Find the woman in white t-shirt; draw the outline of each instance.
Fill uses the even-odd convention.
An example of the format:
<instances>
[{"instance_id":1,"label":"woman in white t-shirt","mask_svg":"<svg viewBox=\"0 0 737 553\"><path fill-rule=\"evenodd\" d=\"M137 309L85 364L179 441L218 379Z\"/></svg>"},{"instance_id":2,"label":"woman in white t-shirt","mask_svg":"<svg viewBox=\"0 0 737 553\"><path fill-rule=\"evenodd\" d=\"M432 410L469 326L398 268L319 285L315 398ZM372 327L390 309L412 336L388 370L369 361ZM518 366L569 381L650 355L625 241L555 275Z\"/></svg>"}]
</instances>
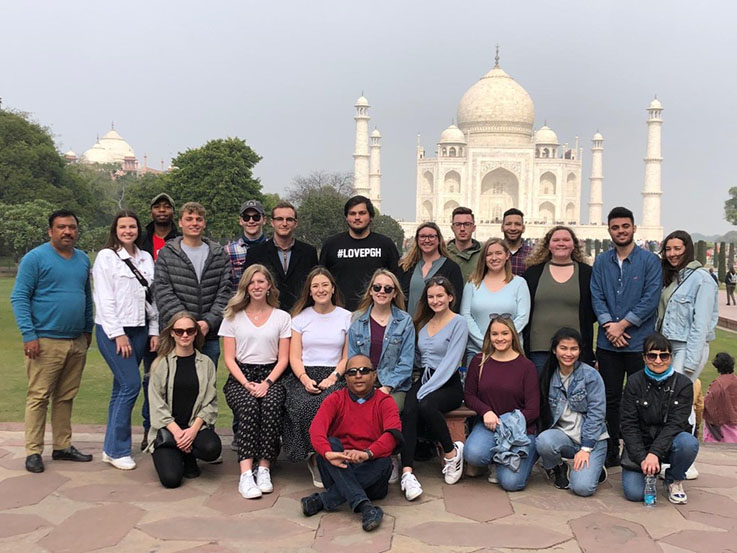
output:
<instances>
[{"instance_id":1,"label":"woman in white t-shirt","mask_svg":"<svg viewBox=\"0 0 737 553\"><path fill-rule=\"evenodd\" d=\"M270 476L270 466L279 453L285 390L278 380L286 368L289 360L289 345L291 333L291 319L288 313L278 309L278 290L268 269L258 263L244 271L236 294L227 305L219 332L223 337L224 359L230 374L224 387L225 398L229 406L237 416L239 421L236 438L241 475L238 490L244 498L257 498L274 490ZM253 470L254 459L258 462L257 470Z\"/></svg>"},{"instance_id":2,"label":"woman in white t-shirt","mask_svg":"<svg viewBox=\"0 0 737 553\"><path fill-rule=\"evenodd\" d=\"M292 311L292 340L290 346L290 365L293 373L284 379L284 386L287 392L285 405L286 409L283 443L286 456L290 461L298 462L307 458L314 485L322 487L309 435L309 427L322 402L329 394L345 385L341 378L344 372L348 353L347 336L351 321L351 313L343 308L343 299L330 272L323 267L315 267L307 277L300 297Z\"/></svg>"}]
</instances>

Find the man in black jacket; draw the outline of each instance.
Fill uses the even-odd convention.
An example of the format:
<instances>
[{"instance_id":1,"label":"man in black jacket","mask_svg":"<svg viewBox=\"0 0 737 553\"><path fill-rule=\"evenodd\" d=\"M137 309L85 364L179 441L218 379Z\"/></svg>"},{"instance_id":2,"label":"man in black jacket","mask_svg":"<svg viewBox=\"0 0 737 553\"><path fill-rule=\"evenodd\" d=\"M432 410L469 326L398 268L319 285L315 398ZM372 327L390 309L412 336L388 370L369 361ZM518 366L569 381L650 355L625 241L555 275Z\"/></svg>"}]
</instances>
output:
<instances>
[{"instance_id":1,"label":"man in black jacket","mask_svg":"<svg viewBox=\"0 0 737 553\"><path fill-rule=\"evenodd\" d=\"M179 235L178 234L174 220L174 213L175 205L173 199L167 193L160 193L153 198L150 203L151 215L151 222L145 227L146 233L143 242L142 249L148 252L152 257L155 262L159 252L166 242Z\"/></svg>"},{"instance_id":2,"label":"man in black jacket","mask_svg":"<svg viewBox=\"0 0 737 553\"><path fill-rule=\"evenodd\" d=\"M218 333L225 307L232 294L230 261L222 246L202 236L206 223L204 207L197 202L188 202L182 206L179 220L182 236L169 241L160 251L155 266L155 296L161 327L165 326L173 315L184 310L194 313L202 332L206 338L202 353L209 356L217 368L220 351Z\"/></svg>"},{"instance_id":3,"label":"man in black jacket","mask_svg":"<svg viewBox=\"0 0 737 553\"><path fill-rule=\"evenodd\" d=\"M177 230L174 221L174 211L175 205L173 199L167 193L159 193L150 201L151 217L152 221L146 226L146 232L143 242L142 249L148 252L155 261L158 256L158 252L163 248L166 242L178 236ZM148 444L147 437L150 426L150 420L148 396L148 385L150 377L150 367L156 356L156 351L146 351L142 359L143 371L142 385L143 395L142 415L143 423L143 439L141 445L141 450L145 450Z\"/></svg>"},{"instance_id":4,"label":"man in black jacket","mask_svg":"<svg viewBox=\"0 0 737 553\"><path fill-rule=\"evenodd\" d=\"M298 224L298 216L295 207L289 202L283 201L276 204L272 210L270 222L274 230L272 237L265 242L251 247L246 258L246 266L257 264L263 264L270 270L280 293L279 297L280 309L290 312L300 294L308 273L316 266L318 261L316 250L313 246L295 239L294 232Z\"/></svg>"}]
</instances>

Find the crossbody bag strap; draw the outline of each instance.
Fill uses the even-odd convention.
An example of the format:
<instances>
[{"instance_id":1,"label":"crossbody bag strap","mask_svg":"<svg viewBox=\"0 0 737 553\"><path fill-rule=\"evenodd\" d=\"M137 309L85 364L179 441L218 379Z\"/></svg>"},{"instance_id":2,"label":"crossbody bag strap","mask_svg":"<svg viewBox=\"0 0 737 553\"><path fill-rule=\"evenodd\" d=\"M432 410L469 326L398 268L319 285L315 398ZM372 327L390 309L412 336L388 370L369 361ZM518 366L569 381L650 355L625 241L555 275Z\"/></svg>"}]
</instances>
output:
<instances>
[{"instance_id":1,"label":"crossbody bag strap","mask_svg":"<svg viewBox=\"0 0 737 553\"><path fill-rule=\"evenodd\" d=\"M128 267L138 281L145 290L146 296L146 301L151 304L153 303L151 297L151 295L148 281L145 278L138 269L134 265L130 258L122 259L116 251L116 254Z\"/></svg>"}]
</instances>

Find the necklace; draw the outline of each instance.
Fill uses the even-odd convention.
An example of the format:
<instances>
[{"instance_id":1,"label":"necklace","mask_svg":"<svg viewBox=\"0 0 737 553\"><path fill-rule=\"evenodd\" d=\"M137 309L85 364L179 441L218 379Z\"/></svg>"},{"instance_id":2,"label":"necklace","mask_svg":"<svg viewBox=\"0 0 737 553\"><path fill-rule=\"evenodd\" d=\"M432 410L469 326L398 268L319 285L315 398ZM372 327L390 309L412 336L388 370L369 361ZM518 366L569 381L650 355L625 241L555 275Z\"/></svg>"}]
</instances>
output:
<instances>
[{"instance_id":1,"label":"necklace","mask_svg":"<svg viewBox=\"0 0 737 553\"><path fill-rule=\"evenodd\" d=\"M267 309L259 311L250 311L252 312L246 311L247 315L252 318L256 321L259 321L262 316L269 310Z\"/></svg>"},{"instance_id":2,"label":"necklace","mask_svg":"<svg viewBox=\"0 0 737 553\"><path fill-rule=\"evenodd\" d=\"M564 267L573 266L574 264L574 262L573 261L566 263L556 263L551 261L548 263L552 266L560 267Z\"/></svg>"}]
</instances>

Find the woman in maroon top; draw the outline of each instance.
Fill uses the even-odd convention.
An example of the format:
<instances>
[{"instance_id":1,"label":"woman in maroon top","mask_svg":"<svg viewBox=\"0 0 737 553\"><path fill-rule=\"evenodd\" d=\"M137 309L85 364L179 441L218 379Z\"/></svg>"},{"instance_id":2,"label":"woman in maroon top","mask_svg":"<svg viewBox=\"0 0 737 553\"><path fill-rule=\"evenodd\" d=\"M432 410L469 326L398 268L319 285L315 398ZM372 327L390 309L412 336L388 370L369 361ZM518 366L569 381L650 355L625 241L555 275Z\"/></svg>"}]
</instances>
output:
<instances>
[{"instance_id":1,"label":"woman in maroon top","mask_svg":"<svg viewBox=\"0 0 737 553\"><path fill-rule=\"evenodd\" d=\"M509 316L493 314L483 342L482 351L472 359L466 378L464 400L466 405L480 416L465 444L464 457L469 465L482 466L491 465L492 472L489 481L499 483L506 491L518 491L525 488L537 457L535 446L535 428L539 413L539 388L536 369L533 363L524 356L513 321ZM530 445L523 448L526 452L517 456L517 448L511 448L512 456L493 449L502 446L504 432L517 426L517 437L525 432ZM518 409L525 421L513 414ZM524 428L520 428L520 421Z\"/></svg>"}]
</instances>

